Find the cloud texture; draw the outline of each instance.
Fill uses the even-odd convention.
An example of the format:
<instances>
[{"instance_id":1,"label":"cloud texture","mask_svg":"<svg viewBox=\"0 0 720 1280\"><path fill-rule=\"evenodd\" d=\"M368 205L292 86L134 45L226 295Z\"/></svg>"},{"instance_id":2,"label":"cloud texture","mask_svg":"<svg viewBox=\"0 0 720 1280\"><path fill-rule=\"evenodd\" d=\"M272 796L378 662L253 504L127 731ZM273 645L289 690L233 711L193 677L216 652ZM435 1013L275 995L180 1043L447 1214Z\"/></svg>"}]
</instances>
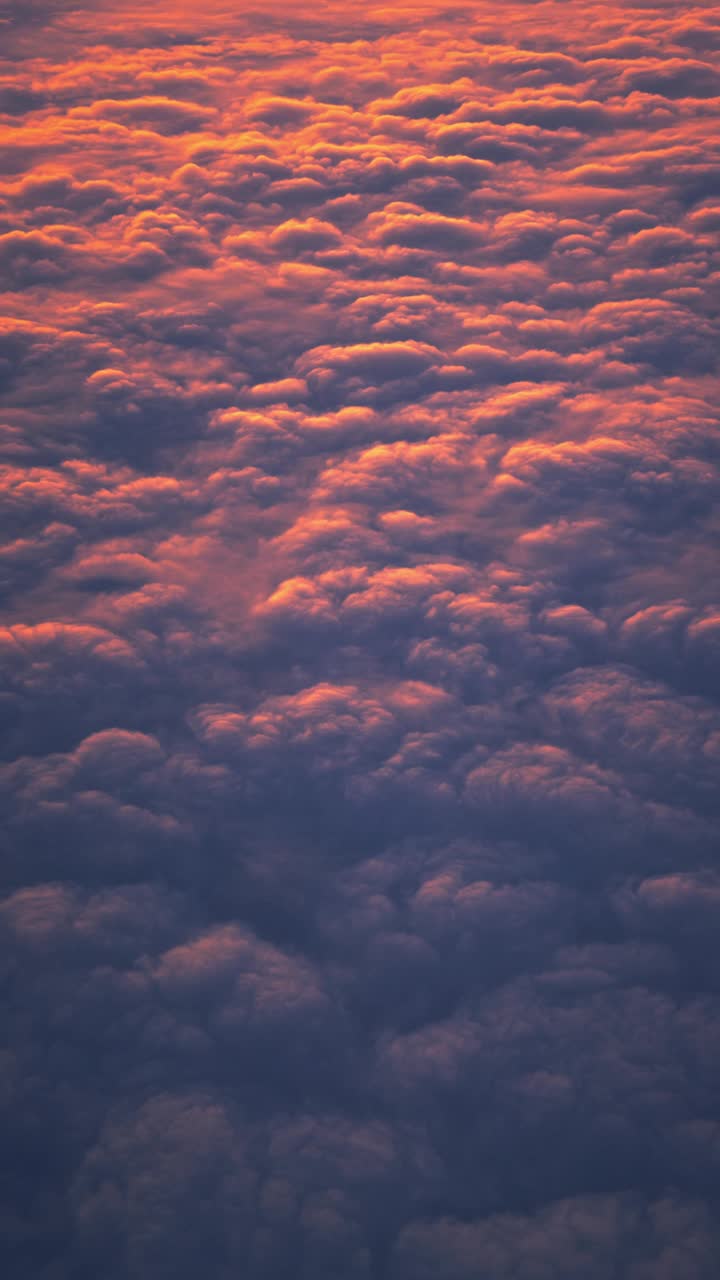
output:
<instances>
[{"instance_id":1,"label":"cloud texture","mask_svg":"<svg viewBox=\"0 0 720 1280\"><path fill-rule=\"evenodd\" d=\"M42 0L10 9L0 67L0 387L4 542L0 554L3 850L0 919L7 1014L0 1060L2 1224L12 1280L528 1280L716 1280L720 1263L720 865L720 598L718 594L718 309L720 22L712 6L528 3L447 7L433 3L222 6L106 4L80 7Z\"/></svg>"}]
</instances>

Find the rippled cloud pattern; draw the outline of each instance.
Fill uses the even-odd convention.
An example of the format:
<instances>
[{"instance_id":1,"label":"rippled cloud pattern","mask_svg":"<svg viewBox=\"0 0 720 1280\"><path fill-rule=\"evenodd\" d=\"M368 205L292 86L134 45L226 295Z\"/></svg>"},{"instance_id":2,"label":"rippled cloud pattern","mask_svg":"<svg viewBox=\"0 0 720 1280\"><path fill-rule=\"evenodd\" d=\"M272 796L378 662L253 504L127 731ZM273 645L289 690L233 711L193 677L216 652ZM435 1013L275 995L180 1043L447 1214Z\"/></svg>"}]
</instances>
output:
<instances>
[{"instance_id":1,"label":"rippled cloud pattern","mask_svg":"<svg viewBox=\"0 0 720 1280\"><path fill-rule=\"evenodd\" d=\"M0 339L2 836L0 930L6 1010L0 1059L2 1226L8 1280L717 1280L720 1269L720 690L718 301L720 205L720 17L715 7L672 2L342 3L232 5L33 2L12 5L0 30Z\"/></svg>"}]
</instances>

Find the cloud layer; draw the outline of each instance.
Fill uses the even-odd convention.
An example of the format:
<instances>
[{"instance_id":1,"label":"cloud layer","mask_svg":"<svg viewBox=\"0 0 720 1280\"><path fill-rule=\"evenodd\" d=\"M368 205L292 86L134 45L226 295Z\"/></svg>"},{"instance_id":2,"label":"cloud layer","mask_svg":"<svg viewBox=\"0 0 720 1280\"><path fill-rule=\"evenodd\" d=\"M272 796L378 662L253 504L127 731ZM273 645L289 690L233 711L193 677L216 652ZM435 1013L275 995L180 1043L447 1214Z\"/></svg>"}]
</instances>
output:
<instances>
[{"instance_id":1,"label":"cloud layer","mask_svg":"<svg viewBox=\"0 0 720 1280\"><path fill-rule=\"evenodd\" d=\"M720 990L718 497L719 19L710 6L531 3L497 6L270 4L247 9L122 3L79 8L42 1L11 10L0 69L1 446L5 541L0 555L3 846L0 927L8 999L0 1071L3 1116L2 1223L11 1280L237 1280L716 1280L720 1255Z\"/></svg>"}]
</instances>

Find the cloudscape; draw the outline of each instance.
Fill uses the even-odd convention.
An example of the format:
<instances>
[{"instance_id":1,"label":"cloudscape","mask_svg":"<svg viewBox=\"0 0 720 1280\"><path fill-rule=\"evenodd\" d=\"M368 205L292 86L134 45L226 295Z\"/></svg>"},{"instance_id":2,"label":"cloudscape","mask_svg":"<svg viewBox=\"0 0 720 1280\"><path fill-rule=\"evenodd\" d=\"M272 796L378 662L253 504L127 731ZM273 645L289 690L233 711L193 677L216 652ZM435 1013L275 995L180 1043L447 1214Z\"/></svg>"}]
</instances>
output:
<instances>
[{"instance_id":1,"label":"cloudscape","mask_svg":"<svg viewBox=\"0 0 720 1280\"><path fill-rule=\"evenodd\" d=\"M714 1280L720 1273L720 707L718 245L720 222L720 12L664 0L358 3L15 0L0 26L0 318L2 839L0 929L4 989L0 1227L7 1280Z\"/></svg>"}]
</instances>

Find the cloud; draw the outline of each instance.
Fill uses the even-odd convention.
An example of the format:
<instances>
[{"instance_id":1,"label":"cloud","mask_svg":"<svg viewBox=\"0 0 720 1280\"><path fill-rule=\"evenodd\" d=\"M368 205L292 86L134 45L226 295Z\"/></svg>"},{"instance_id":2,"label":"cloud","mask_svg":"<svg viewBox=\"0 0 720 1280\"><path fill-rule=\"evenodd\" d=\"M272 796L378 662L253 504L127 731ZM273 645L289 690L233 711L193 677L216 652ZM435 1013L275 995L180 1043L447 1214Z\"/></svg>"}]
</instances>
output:
<instances>
[{"instance_id":1,"label":"cloud","mask_svg":"<svg viewBox=\"0 0 720 1280\"><path fill-rule=\"evenodd\" d=\"M0 335L0 465L5 537L1 550L0 943L7 998L0 1072L2 1221L9 1280L195 1280L401 1280L432 1275L453 1280L715 1280L718 1251L718 811L720 606L717 597L717 439L718 21L673 3L475 6L322 0L309 12L283 1L251 7L103 4L85 10L34 0L5 21L0 89L0 256L5 290Z\"/></svg>"},{"instance_id":2,"label":"cloud","mask_svg":"<svg viewBox=\"0 0 720 1280\"><path fill-rule=\"evenodd\" d=\"M394 1275L433 1275L435 1267L442 1266L446 1275L458 1278L477 1274L478 1257L496 1277L570 1277L579 1273L599 1280L637 1237L639 1224L646 1216L651 1228L639 1253L629 1263L627 1274L635 1280L654 1275L670 1278L682 1272L699 1280L712 1274L703 1259L715 1246L715 1234L711 1221L684 1204L666 1200L641 1207L629 1198L620 1204L603 1196L559 1202L533 1217L494 1216L484 1226L441 1221L431 1226L409 1227L401 1238Z\"/></svg>"}]
</instances>

